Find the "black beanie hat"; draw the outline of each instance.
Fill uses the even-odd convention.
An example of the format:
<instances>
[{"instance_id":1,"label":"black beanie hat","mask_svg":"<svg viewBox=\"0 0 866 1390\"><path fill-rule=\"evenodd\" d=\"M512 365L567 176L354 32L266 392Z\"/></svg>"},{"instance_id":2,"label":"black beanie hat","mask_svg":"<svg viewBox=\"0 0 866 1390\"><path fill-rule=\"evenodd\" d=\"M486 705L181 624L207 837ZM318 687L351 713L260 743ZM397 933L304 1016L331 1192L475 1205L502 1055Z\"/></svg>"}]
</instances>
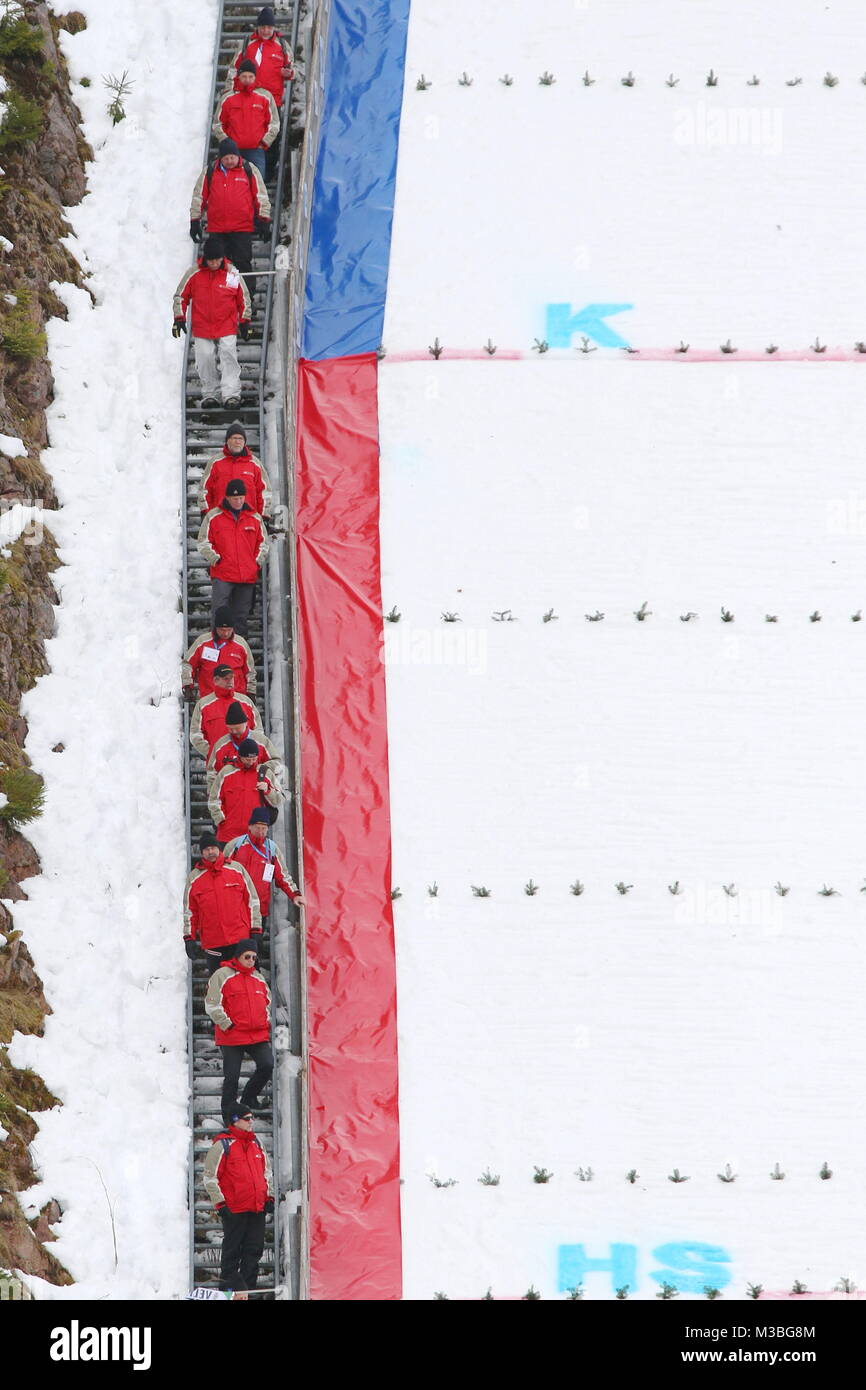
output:
<instances>
[{"instance_id":1,"label":"black beanie hat","mask_svg":"<svg viewBox=\"0 0 866 1390\"><path fill-rule=\"evenodd\" d=\"M275 18L273 9L269 6L264 6L259 13L256 22L256 27L265 26L275 26Z\"/></svg>"},{"instance_id":2,"label":"black beanie hat","mask_svg":"<svg viewBox=\"0 0 866 1390\"><path fill-rule=\"evenodd\" d=\"M240 1119L252 1117L254 1113L249 1106L242 1104L238 1104L233 1110L231 1116L231 1123L234 1124Z\"/></svg>"},{"instance_id":3,"label":"black beanie hat","mask_svg":"<svg viewBox=\"0 0 866 1390\"><path fill-rule=\"evenodd\" d=\"M259 750L259 746L254 739L247 737L242 741L238 747L238 754L241 756L256 756Z\"/></svg>"},{"instance_id":4,"label":"black beanie hat","mask_svg":"<svg viewBox=\"0 0 866 1390\"><path fill-rule=\"evenodd\" d=\"M268 810L263 807L258 807L253 809L250 815L248 823L250 825L257 823L264 823L270 826L271 822L271 818Z\"/></svg>"},{"instance_id":5,"label":"black beanie hat","mask_svg":"<svg viewBox=\"0 0 866 1390\"><path fill-rule=\"evenodd\" d=\"M244 59L238 66L237 70L238 74L246 72L251 72L255 75L257 71L256 65L249 59Z\"/></svg>"},{"instance_id":6,"label":"black beanie hat","mask_svg":"<svg viewBox=\"0 0 866 1390\"><path fill-rule=\"evenodd\" d=\"M226 155L240 155L240 150L237 144L233 139L226 137L219 144L218 149L218 153L221 158Z\"/></svg>"},{"instance_id":7,"label":"black beanie hat","mask_svg":"<svg viewBox=\"0 0 866 1390\"><path fill-rule=\"evenodd\" d=\"M232 610L226 606L222 606L216 609L214 620L214 628L229 627L234 631L234 622Z\"/></svg>"},{"instance_id":8,"label":"black beanie hat","mask_svg":"<svg viewBox=\"0 0 866 1390\"><path fill-rule=\"evenodd\" d=\"M247 938L234 943L233 950L233 957L235 959L246 951L253 951L257 956L259 952L259 946L253 939Z\"/></svg>"},{"instance_id":9,"label":"black beanie hat","mask_svg":"<svg viewBox=\"0 0 866 1390\"><path fill-rule=\"evenodd\" d=\"M227 445L229 438L236 435L242 436L246 444L247 433L242 423L235 421L228 426L225 435L225 444Z\"/></svg>"},{"instance_id":10,"label":"black beanie hat","mask_svg":"<svg viewBox=\"0 0 866 1390\"><path fill-rule=\"evenodd\" d=\"M232 496L246 496L247 489L246 485L242 479L233 479L227 484L225 494L227 497Z\"/></svg>"},{"instance_id":11,"label":"black beanie hat","mask_svg":"<svg viewBox=\"0 0 866 1390\"><path fill-rule=\"evenodd\" d=\"M224 664L219 664L214 667L212 675L215 677L222 677L233 674L233 669L230 665Z\"/></svg>"},{"instance_id":12,"label":"black beanie hat","mask_svg":"<svg viewBox=\"0 0 866 1390\"><path fill-rule=\"evenodd\" d=\"M201 836L199 842L199 849L201 853L208 847L218 846L219 842L216 836L211 832L204 832Z\"/></svg>"},{"instance_id":13,"label":"black beanie hat","mask_svg":"<svg viewBox=\"0 0 866 1390\"><path fill-rule=\"evenodd\" d=\"M218 259L224 258L225 254L225 250L224 243L221 237L214 235L209 235L204 241L201 248L201 256L203 260Z\"/></svg>"},{"instance_id":14,"label":"black beanie hat","mask_svg":"<svg viewBox=\"0 0 866 1390\"><path fill-rule=\"evenodd\" d=\"M227 724L245 723L247 720L247 713L238 701L232 701L229 705L225 716Z\"/></svg>"}]
</instances>

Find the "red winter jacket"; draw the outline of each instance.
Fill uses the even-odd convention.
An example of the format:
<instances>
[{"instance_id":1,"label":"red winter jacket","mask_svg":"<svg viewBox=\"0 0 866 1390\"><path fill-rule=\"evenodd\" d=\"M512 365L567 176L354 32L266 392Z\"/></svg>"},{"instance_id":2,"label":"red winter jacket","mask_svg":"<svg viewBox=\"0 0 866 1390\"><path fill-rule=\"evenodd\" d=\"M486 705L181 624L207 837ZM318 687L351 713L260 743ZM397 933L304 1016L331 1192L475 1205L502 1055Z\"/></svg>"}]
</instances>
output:
<instances>
[{"instance_id":1,"label":"red winter jacket","mask_svg":"<svg viewBox=\"0 0 866 1390\"><path fill-rule=\"evenodd\" d=\"M186 319L188 307L192 304L191 331L194 338L214 339L236 336L239 321L249 323L251 315L250 299L244 280L234 265L224 258L216 271L206 267L201 257L196 266L187 271L180 281L174 296L173 310L175 319Z\"/></svg>"},{"instance_id":2,"label":"red winter jacket","mask_svg":"<svg viewBox=\"0 0 866 1390\"><path fill-rule=\"evenodd\" d=\"M270 92L251 86L247 86L223 98L212 128L218 141L228 137L235 141L241 151L262 148L267 149L276 137L280 126L279 113L273 97Z\"/></svg>"},{"instance_id":3,"label":"red winter jacket","mask_svg":"<svg viewBox=\"0 0 866 1390\"><path fill-rule=\"evenodd\" d=\"M198 941L204 949L217 949L247 938L253 933L261 932L261 918L257 891L242 865L229 863L221 853L212 865L200 860L187 879L184 898L184 939Z\"/></svg>"},{"instance_id":4,"label":"red winter jacket","mask_svg":"<svg viewBox=\"0 0 866 1390\"><path fill-rule=\"evenodd\" d=\"M252 840L248 833L226 845L226 855L246 869L258 892L261 913L263 918L269 914L272 884L278 886L293 902L299 894L299 889L288 874L284 860L275 842L268 838L261 842ZM265 879L265 871L268 864L272 865L272 877L269 881Z\"/></svg>"},{"instance_id":5,"label":"red winter jacket","mask_svg":"<svg viewBox=\"0 0 866 1390\"><path fill-rule=\"evenodd\" d=\"M258 169L247 161L242 161L233 169L225 169L218 159L199 175L194 188L190 208L190 220L200 221L207 212L207 228L209 235L225 232L253 232L256 218L270 220L271 206L264 182Z\"/></svg>"},{"instance_id":6,"label":"red winter jacket","mask_svg":"<svg viewBox=\"0 0 866 1390\"><path fill-rule=\"evenodd\" d=\"M241 740L235 740L233 735L227 733L211 747L206 762L207 771L210 777L214 777L228 764L238 765L239 754L238 750ZM259 729L254 732L248 731L243 737L254 738L259 750L255 766L259 767L265 764L280 760L279 755L273 744Z\"/></svg>"},{"instance_id":7,"label":"red winter jacket","mask_svg":"<svg viewBox=\"0 0 866 1390\"><path fill-rule=\"evenodd\" d=\"M217 1045L251 1046L270 1039L270 992L262 975L254 968L243 965L237 960L230 960L211 976L205 1000L205 1009L215 1026L214 1040Z\"/></svg>"},{"instance_id":8,"label":"red winter jacket","mask_svg":"<svg viewBox=\"0 0 866 1390\"><path fill-rule=\"evenodd\" d=\"M230 703L237 702L246 713L248 723L255 734L262 729L262 721L255 705L247 695L239 695L235 690L227 691L221 688L214 688L209 695L201 697L194 708L190 728L190 741L193 747L202 757L207 758L213 745L227 733L226 716Z\"/></svg>"},{"instance_id":9,"label":"red winter jacket","mask_svg":"<svg viewBox=\"0 0 866 1390\"><path fill-rule=\"evenodd\" d=\"M239 64L245 59L253 62L257 69L257 85L271 93L278 108L282 106L285 80L282 75L282 68L287 67L294 73L293 55L288 44L276 31L271 39L263 40L256 34L242 44L228 69L227 84L231 81L234 90L238 90L236 75Z\"/></svg>"},{"instance_id":10,"label":"red winter jacket","mask_svg":"<svg viewBox=\"0 0 866 1390\"><path fill-rule=\"evenodd\" d=\"M282 799L282 794L269 771L254 764L250 769L229 762L215 777L209 791L208 807L220 841L224 843L245 835L252 810L267 805L277 807ZM259 780L267 782L267 790L260 792L256 785Z\"/></svg>"},{"instance_id":11,"label":"red winter jacket","mask_svg":"<svg viewBox=\"0 0 866 1390\"><path fill-rule=\"evenodd\" d=\"M218 1135L206 1156L203 1175L205 1187L217 1210L224 1207L233 1213L262 1212L267 1200L273 1197L272 1171L269 1159L255 1135L232 1124L228 1130Z\"/></svg>"},{"instance_id":12,"label":"red winter jacket","mask_svg":"<svg viewBox=\"0 0 866 1390\"><path fill-rule=\"evenodd\" d=\"M245 446L239 454L231 454L226 447L221 455L207 464L200 483L199 504L203 514L220 507L225 498L225 488L230 481L237 479L243 480L247 488L246 503L257 513L263 516L269 515L272 501L268 480L260 460Z\"/></svg>"},{"instance_id":13,"label":"red winter jacket","mask_svg":"<svg viewBox=\"0 0 866 1390\"><path fill-rule=\"evenodd\" d=\"M269 549L269 539L262 517L247 504L235 512L226 500L222 505L208 512L202 520L197 543L199 551L210 567L210 577L229 583L254 583L258 580L259 568Z\"/></svg>"},{"instance_id":14,"label":"red winter jacket","mask_svg":"<svg viewBox=\"0 0 866 1390\"><path fill-rule=\"evenodd\" d=\"M213 670L220 664L230 666L234 673L234 688L236 692L254 695L256 684L255 666L251 650L243 637L236 633L232 639L222 642L212 633L205 633L192 643L182 664L182 682L184 686L196 684L200 697L213 692Z\"/></svg>"}]
</instances>

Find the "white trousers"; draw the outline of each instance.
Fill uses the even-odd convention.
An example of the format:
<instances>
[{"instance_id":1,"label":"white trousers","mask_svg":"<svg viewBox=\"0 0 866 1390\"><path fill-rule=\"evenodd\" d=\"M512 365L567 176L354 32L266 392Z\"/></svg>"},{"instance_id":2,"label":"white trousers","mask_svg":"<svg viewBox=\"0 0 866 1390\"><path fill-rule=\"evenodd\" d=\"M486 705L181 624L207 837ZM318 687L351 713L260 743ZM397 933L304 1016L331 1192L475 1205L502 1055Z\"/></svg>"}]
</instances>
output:
<instances>
[{"instance_id":1,"label":"white trousers","mask_svg":"<svg viewBox=\"0 0 866 1390\"><path fill-rule=\"evenodd\" d=\"M241 395L241 376L236 347L236 337L232 335L213 340L199 337L194 339L195 361L196 369L200 379L204 396L221 396L224 403L228 398ZM219 352L219 375L217 368L217 348Z\"/></svg>"}]
</instances>

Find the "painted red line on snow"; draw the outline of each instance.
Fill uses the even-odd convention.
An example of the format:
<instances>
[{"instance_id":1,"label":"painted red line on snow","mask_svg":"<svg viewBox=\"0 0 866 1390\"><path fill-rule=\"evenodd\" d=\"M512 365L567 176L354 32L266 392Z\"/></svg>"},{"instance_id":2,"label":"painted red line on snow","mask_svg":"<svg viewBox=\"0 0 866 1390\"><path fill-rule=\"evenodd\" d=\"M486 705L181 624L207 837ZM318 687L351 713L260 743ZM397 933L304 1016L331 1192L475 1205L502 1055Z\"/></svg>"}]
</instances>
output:
<instances>
[{"instance_id":1,"label":"painted red line on snow","mask_svg":"<svg viewBox=\"0 0 866 1390\"><path fill-rule=\"evenodd\" d=\"M375 352L344 358L298 363L297 529L302 783L306 920L308 1034L310 1297L319 1300L388 1300L402 1297L395 949L390 891L391 840L379 537L379 478L377 364Z\"/></svg>"},{"instance_id":2,"label":"painted red line on snow","mask_svg":"<svg viewBox=\"0 0 866 1390\"><path fill-rule=\"evenodd\" d=\"M489 354L483 349L442 348L438 361L488 360L493 361L536 360L541 356L560 361L594 357L598 360L659 361L687 363L786 362L855 362L866 363L866 354L855 350L831 349L818 353L811 349L780 351L772 354L754 350L739 350L729 353L712 350L690 349L685 353L670 348L625 350L621 349L591 351L585 354L579 350L551 349L543 354L531 351L497 348L495 354ZM414 349L387 353L383 359L384 364L435 360L429 350Z\"/></svg>"}]
</instances>

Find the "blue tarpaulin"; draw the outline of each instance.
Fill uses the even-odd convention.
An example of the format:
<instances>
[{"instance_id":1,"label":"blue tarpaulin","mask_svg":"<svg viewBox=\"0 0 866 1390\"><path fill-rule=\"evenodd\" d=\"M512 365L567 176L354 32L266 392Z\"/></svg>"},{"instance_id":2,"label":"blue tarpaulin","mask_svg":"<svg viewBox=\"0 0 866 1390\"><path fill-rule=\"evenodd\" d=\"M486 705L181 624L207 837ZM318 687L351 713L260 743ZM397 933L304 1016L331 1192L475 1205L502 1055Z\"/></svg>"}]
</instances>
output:
<instances>
[{"instance_id":1,"label":"blue tarpaulin","mask_svg":"<svg viewBox=\"0 0 866 1390\"><path fill-rule=\"evenodd\" d=\"M325 103L321 122L308 257L302 355L308 359L319 360L374 351L381 343L390 248L406 44L410 0L332 0L325 74Z\"/></svg>"}]
</instances>

